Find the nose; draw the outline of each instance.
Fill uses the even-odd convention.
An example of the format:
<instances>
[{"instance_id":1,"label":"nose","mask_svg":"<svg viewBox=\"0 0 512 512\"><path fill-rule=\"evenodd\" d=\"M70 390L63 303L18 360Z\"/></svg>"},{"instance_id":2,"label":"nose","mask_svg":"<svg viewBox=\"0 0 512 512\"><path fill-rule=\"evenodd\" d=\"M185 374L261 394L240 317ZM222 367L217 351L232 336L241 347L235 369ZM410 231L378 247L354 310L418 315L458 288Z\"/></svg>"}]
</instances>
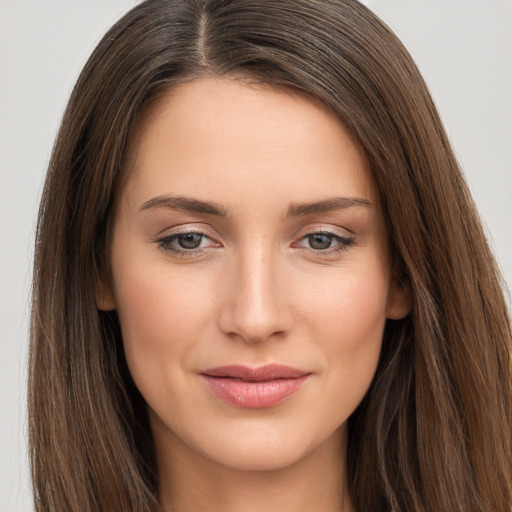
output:
<instances>
[{"instance_id":1,"label":"nose","mask_svg":"<svg viewBox=\"0 0 512 512\"><path fill-rule=\"evenodd\" d=\"M267 247L260 247L256 251L253 247L230 264L229 278L225 283L223 307L220 313L219 324L221 330L232 337L238 337L249 343L262 342L271 338L282 337L286 335L291 328L293 319L289 304L289 293L284 276L278 267L278 257Z\"/></svg>"}]
</instances>

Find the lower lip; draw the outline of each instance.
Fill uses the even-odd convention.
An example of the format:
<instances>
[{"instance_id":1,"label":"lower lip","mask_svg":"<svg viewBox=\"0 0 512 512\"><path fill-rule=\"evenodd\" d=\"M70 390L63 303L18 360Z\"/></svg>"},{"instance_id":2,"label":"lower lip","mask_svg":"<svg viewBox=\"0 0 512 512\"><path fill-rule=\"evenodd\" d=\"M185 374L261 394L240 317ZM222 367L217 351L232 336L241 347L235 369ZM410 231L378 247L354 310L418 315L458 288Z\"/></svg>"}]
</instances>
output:
<instances>
[{"instance_id":1,"label":"lower lip","mask_svg":"<svg viewBox=\"0 0 512 512\"><path fill-rule=\"evenodd\" d=\"M252 409L268 408L277 405L281 403L299 390L310 375L310 374L295 378L275 379L267 381L250 382L234 378L218 377L214 377L206 375L202 376L212 391L223 400L237 407Z\"/></svg>"}]
</instances>

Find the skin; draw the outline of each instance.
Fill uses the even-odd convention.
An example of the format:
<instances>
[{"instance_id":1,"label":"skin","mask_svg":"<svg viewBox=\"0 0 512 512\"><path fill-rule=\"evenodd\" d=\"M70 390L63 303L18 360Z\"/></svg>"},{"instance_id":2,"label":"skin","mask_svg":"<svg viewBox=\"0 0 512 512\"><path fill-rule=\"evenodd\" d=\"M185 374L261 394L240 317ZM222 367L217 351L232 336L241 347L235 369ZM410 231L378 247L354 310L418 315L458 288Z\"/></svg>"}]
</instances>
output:
<instances>
[{"instance_id":1,"label":"skin","mask_svg":"<svg viewBox=\"0 0 512 512\"><path fill-rule=\"evenodd\" d=\"M138 125L131 143L132 165L118 201L111 244L111 284L99 283L98 307L118 310L127 360L134 381L147 402L157 455L162 504L176 511L351 511L344 472L347 437L346 421L365 395L376 369L386 318L401 318L409 312L408 295L391 277L384 225L367 164L347 130L327 109L305 96L248 83L240 78L204 78L177 85L152 105ZM281 404L263 409L242 409L219 399L198 374L208 368L232 364L258 366L277 362L312 373L303 386ZM213 203L226 215L189 211L171 196ZM186 233L203 233L198 249L181 248ZM324 202L333 198L358 198L335 208ZM302 204L323 202L324 209L296 207ZM324 233L322 249L310 234Z\"/></svg>"}]
</instances>

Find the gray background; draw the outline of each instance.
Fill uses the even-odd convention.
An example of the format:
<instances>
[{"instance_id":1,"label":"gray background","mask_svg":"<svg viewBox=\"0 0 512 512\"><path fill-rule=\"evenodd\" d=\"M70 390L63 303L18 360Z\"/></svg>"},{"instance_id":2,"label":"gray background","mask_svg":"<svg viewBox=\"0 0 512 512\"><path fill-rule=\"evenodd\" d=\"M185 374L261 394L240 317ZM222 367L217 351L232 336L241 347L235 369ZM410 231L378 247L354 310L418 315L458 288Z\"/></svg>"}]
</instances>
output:
<instances>
[{"instance_id":1,"label":"gray background","mask_svg":"<svg viewBox=\"0 0 512 512\"><path fill-rule=\"evenodd\" d=\"M72 86L85 60L106 29L121 15L138 2L133 0L0 0L0 338L0 510L4 512L31 511L26 449L25 410L26 350L32 249L35 217L44 174L59 121ZM512 0L365 0L367 4L393 28L409 49L422 71L430 87L482 215L509 286L512 282L512 113Z\"/></svg>"}]
</instances>

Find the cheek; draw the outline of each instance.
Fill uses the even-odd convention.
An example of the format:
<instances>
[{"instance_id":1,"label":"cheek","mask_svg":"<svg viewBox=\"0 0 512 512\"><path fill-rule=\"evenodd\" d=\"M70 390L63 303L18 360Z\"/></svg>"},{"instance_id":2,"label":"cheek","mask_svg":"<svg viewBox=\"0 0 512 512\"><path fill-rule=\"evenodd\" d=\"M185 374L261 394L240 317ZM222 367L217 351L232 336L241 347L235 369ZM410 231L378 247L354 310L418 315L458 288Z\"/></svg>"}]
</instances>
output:
<instances>
[{"instance_id":1,"label":"cheek","mask_svg":"<svg viewBox=\"0 0 512 512\"><path fill-rule=\"evenodd\" d=\"M327 376L325 389L330 398L316 405L333 419L334 423L344 421L356 408L366 393L375 373L379 360L386 317L388 282L383 272L378 271L379 266L363 272L346 272L339 276L320 292L309 294L309 307L304 312L309 337L315 340L322 353L323 370ZM331 406L338 403L337 407Z\"/></svg>"},{"instance_id":2,"label":"cheek","mask_svg":"<svg viewBox=\"0 0 512 512\"><path fill-rule=\"evenodd\" d=\"M191 282L186 275L169 271L169 266L162 262L154 262L137 265L120 263L114 276L116 304L122 331L125 354L132 376L140 390L154 386L160 378L164 379L170 367L186 367L201 332L211 314L211 302L208 298L213 295L207 292L208 280L202 280L200 293L198 293L198 282Z\"/></svg>"},{"instance_id":3,"label":"cheek","mask_svg":"<svg viewBox=\"0 0 512 512\"><path fill-rule=\"evenodd\" d=\"M328 276L323 283L317 277L315 283L305 284L295 291L295 296L299 297L296 307L302 310L302 315L313 328L315 332L323 332L322 338L329 347L340 350L357 351L364 348L367 343L374 344L375 338L380 341L386 317L386 307L388 295L388 282L384 272L380 271L380 266L373 265L359 269L343 269L335 276Z\"/></svg>"}]
</instances>

